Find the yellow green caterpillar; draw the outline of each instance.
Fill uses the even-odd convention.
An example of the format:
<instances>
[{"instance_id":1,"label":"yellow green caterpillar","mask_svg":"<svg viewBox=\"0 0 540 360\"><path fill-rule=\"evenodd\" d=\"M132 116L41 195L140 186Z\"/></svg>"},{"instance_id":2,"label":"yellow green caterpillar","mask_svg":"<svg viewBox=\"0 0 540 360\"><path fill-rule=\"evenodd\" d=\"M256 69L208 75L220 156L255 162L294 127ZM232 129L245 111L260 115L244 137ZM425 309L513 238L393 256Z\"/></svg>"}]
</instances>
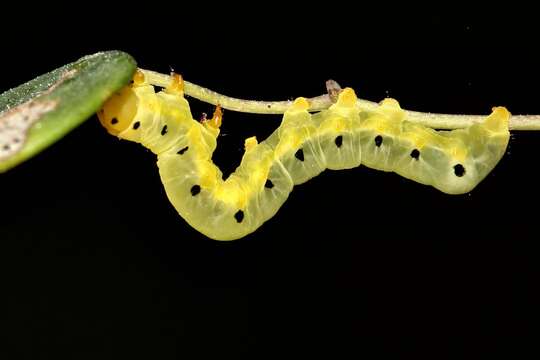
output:
<instances>
[{"instance_id":1,"label":"yellow green caterpillar","mask_svg":"<svg viewBox=\"0 0 540 360\"><path fill-rule=\"evenodd\" d=\"M221 122L221 111L219 105L212 118L200 122L193 119L188 102L184 97L184 84L180 76L174 75L165 89L156 93L143 72L137 72L132 83L110 98L98 113L99 120L110 133L123 139L139 142L157 155L160 175L169 199L181 216L193 227L210 238L218 240L232 240L240 238L254 231L274 215L285 201L295 185L303 183L327 169L349 169L362 165L379 170L395 172L404 177L436 188L448 194L462 194L470 191L494 168L505 152L509 139L509 124L510 114L504 107L496 107L489 116L464 128L450 131L437 131L416 122L392 99L386 99L375 107L362 107L352 89L346 88L339 93L335 102L328 109L312 114L310 104L305 98L297 98L285 112L280 126L266 139L260 142L254 137L245 140L245 151L240 166L226 179L222 179L222 173L212 161Z\"/></svg>"}]
</instances>

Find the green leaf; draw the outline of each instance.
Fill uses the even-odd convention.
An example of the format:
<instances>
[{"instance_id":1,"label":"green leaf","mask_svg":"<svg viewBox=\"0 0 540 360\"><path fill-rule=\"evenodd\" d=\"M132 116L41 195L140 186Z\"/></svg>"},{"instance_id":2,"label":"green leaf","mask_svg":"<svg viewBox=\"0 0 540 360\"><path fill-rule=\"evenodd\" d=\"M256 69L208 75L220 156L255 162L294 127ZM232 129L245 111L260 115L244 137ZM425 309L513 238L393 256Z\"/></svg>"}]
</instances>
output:
<instances>
[{"instance_id":1,"label":"green leaf","mask_svg":"<svg viewBox=\"0 0 540 360\"><path fill-rule=\"evenodd\" d=\"M129 55L119 51L109 51L90 55L34 79L0 95L0 172L4 172L35 155L61 138L95 113L111 95L129 83L136 69L136 61Z\"/></svg>"}]
</instances>

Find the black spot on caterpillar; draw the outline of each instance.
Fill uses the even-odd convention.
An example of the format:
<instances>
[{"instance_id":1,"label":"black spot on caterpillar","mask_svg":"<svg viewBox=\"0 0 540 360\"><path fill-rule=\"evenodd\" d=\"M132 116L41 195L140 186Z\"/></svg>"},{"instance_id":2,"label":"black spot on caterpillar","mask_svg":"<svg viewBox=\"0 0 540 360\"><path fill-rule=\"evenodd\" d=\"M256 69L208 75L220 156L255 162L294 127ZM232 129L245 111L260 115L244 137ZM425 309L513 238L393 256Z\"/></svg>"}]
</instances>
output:
<instances>
[{"instance_id":1,"label":"black spot on caterpillar","mask_svg":"<svg viewBox=\"0 0 540 360\"><path fill-rule=\"evenodd\" d=\"M508 123L510 114L504 107L496 107L483 122L474 124L464 129L440 132L408 121L404 112L394 99L386 99L373 111L358 107L355 92L349 88L344 89L330 108L315 114L308 113L308 102L303 98L297 98L284 115L281 125L265 140L259 143L255 138L247 139L241 165L224 181L221 170L210 160L217 145L221 115L219 107L211 120L195 121L183 93L181 80L177 75L169 87L157 93L140 75L133 83L107 102L98 116L109 132L122 138L141 143L157 155L160 175L168 197L182 217L195 228L209 237L218 240L231 240L240 238L254 231L277 212L295 185L303 183L327 169L348 169L363 165L379 170L395 172L407 178L436 188L448 194L462 194L470 191L494 168L506 150L509 138ZM114 117L118 123L110 122Z\"/></svg>"},{"instance_id":2,"label":"black spot on caterpillar","mask_svg":"<svg viewBox=\"0 0 540 360\"><path fill-rule=\"evenodd\" d=\"M191 190L191 195L194 196L198 195L200 193L201 189L199 185L194 185L193 187L192 185L190 192Z\"/></svg>"},{"instance_id":3,"label":"black spot on caterpillar","mask_svg":"<svg viewBox=\"0 0 540 360\"><path fill-rule=\"evenodd\" d=\"M458 164L454 166L454 172L456 176L461 177L465 175L465 169L462 164Z\"/></svg>"},{"instance_id":4,"label":"black spot on caterpillar","mask_svg":"<svg viewBox=\"0 0 540 360\"><path fill-rule=\"evenodd\" d=\"M304 156L303 149L301 148L296 151L295 156L298 160L303 162L304 160Z\"/></svg>"},{"instance_id":5,"label":"black spot on caterpillar","mask_svg":"<svg viewBox=\"0 0 540 360\"><path fill-rule=\"evenodd\" d=\"M242 210L238 210L235 214L234 216L237 222L240 223L243 221L244 215L243 211Z\"/></svg>"},{"instance_id":6,"label":"black spot on caterpillar","mask_svg":"<svg viewBox=\"0 0 540 360\"><path fill-rule=\"evenodd\" d=\"M273 188L274 185L273 184L271 180L269 179L267 179L265 183L265 187L269 189Z\"/></svg>"},{"instance_id":7,"label":"black spot on caterpillar","mask_svg":"<svg viewBox=\"0 0 540 360\"><path fill-rule=\"evenodd\" d=\"M163 136L167 134L168 128L168 126L166 125L164 125L161 131L161 135Z\"/></svg>"},{"instance_id":8,"label":"black spot on caterpillar","mask_svg":"<svg viewBox=\"0 0 540 360\"><path fill-rule=\"evenodd\" d=\"M342 146L343 141L343 137L340 135L335 138L335 143L338 148Z\"/></svg>"},{"instance_id":9,"label":"black spot on caterpillar","mask_svg":"<svg viewBox=\"0 0 540 360\"><path fill-rule=\"evenodd\" d=\"M377 135L374 140L376 146L379 147L382 145L383 139L381 135Z\"/></svg>"}]
</instances>

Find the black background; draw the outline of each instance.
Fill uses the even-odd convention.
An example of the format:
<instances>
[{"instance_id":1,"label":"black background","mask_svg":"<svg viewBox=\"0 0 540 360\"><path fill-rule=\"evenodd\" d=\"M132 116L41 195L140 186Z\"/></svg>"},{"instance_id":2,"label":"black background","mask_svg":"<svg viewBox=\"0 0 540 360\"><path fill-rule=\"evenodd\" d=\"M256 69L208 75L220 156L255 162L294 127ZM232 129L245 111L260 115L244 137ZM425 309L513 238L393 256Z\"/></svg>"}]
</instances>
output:
<instances>
[{"instance_id":1,"label":"black background","mask_svg":"<svg viewBox=\"0 0 540 360\"><path fill-rule=\"evenodd\" d=\"M345 171L328 171L295 189L277 215L247 238L227 243L209 240L185 223L166 198L152 154L137 144L120 141L106 133L94 117L42 154L0 177L0 311L1 347L7 358L150 359L286 356L392 358L425 355L435 358L476 358L490 354L506 354L515 358L534 358L531 346L539 340L534 312L538 307L537 288L538 228L540 132L513 132L508 152L493 172L468 195L450 196L394 175L362 167ZM188 9L185 4L132 6L113 13L108 6L49 13L16 11L2 27L1 91L90 53L117 48L133 55L141 67L168 73L170 66L190 81L234 97L275 100L323 94L325 80L331 78L355 89L362 98L378 101L391 95L405 108L423 111L488 114L493 105L506 105L512 113L539 113L538 28L531 9L492 8L484 11L427 8L410 13L389 4L376 10L335 2L294 10L285 4L255 3L232 9L205 4L202 9ZM279 116L255 116L226 111L215 162L229 173L240 162L244 138L255 134L262 140L279 125ZM213 108L193 101L194 117Z\"/></svg>"}]
</instances>

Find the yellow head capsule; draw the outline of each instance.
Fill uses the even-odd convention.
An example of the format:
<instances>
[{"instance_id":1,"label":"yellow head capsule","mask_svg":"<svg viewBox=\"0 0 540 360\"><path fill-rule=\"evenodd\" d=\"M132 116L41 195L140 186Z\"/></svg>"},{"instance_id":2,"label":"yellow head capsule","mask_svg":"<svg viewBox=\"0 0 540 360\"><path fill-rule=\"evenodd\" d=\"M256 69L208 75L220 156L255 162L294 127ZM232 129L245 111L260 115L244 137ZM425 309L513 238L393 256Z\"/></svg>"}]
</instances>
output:
<instances>
[{"instance_id":1,"label":"yellow head capsule","mask_svg":"<svg viewBox=\"0 0 540 360\"><path fill-rule=\"evenodd\" d=\"M131 86L125 87L119 92L111 96L105 103L102 108L97 114L100 121L110 134L115 135L119 134L129 127L137 112L138 99L134 91Z\"/></svg>"}]
</instances>

